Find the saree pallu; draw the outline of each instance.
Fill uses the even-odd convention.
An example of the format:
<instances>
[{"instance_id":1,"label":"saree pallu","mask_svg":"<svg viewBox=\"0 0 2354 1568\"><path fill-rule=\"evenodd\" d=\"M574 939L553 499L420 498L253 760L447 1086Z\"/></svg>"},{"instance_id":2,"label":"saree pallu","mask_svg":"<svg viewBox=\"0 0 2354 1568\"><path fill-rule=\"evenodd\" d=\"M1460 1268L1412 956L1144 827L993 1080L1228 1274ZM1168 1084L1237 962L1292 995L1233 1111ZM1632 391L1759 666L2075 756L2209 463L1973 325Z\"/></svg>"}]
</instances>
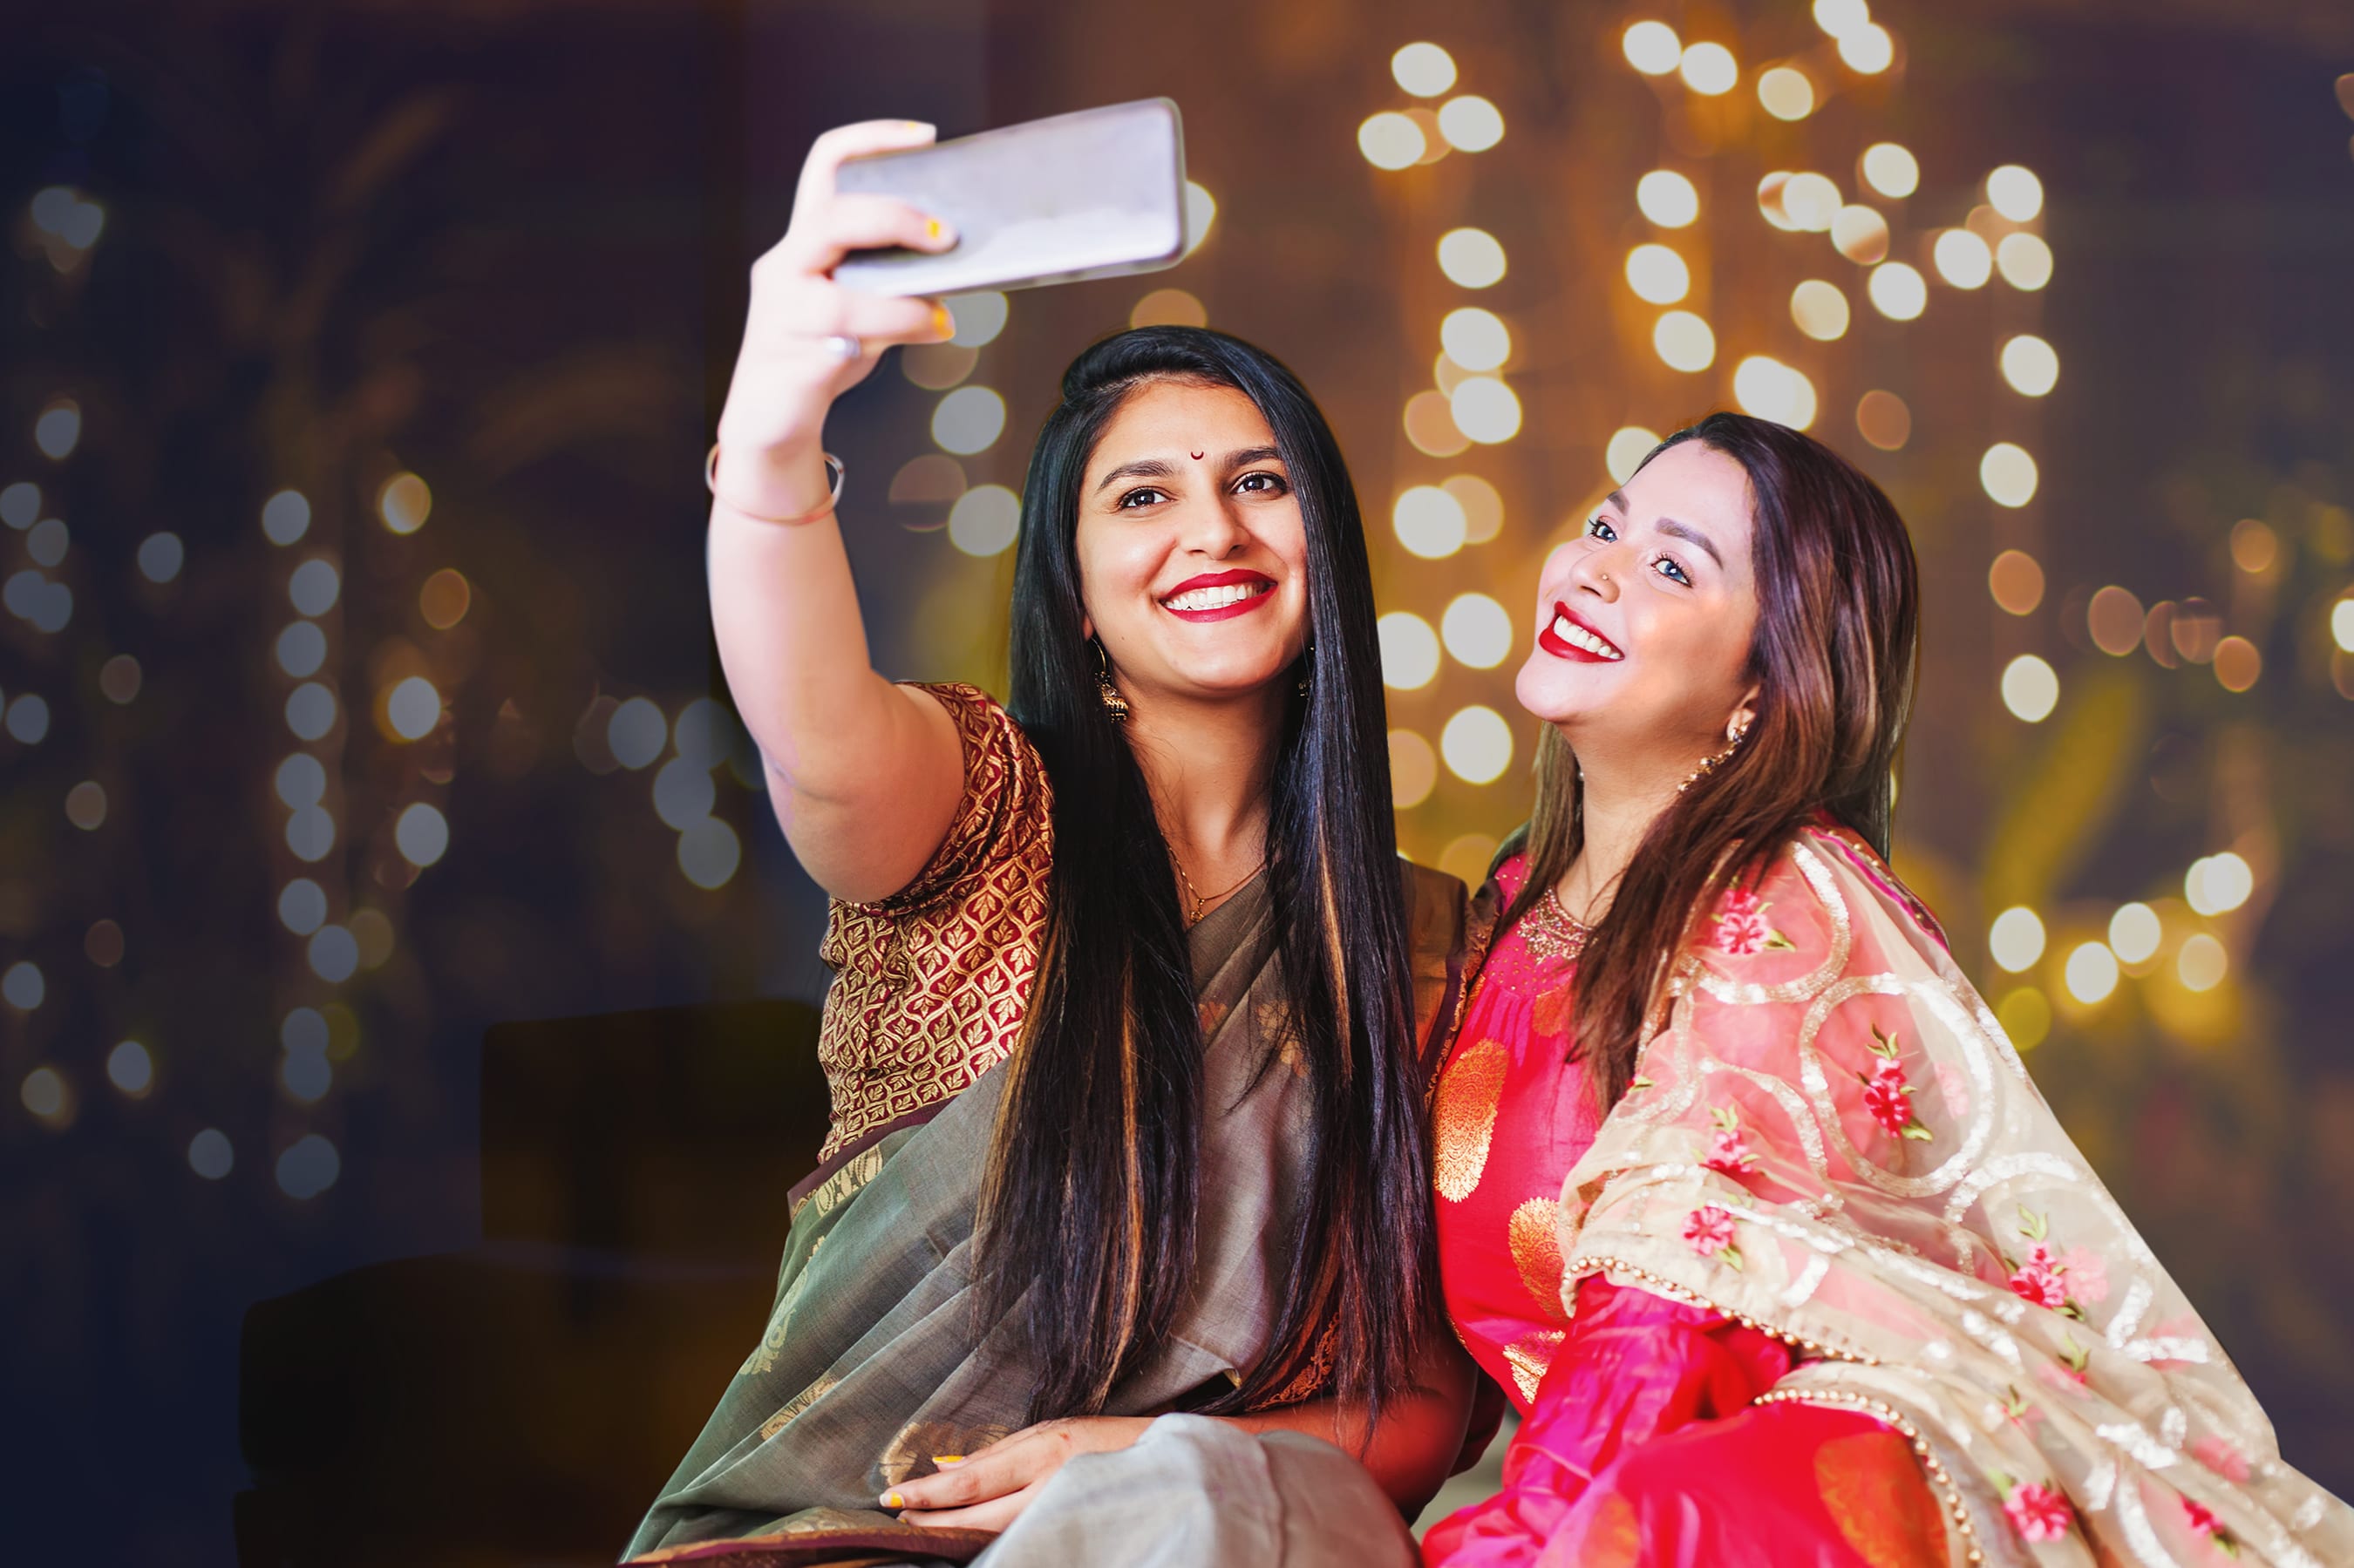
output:
<instances>
[{"instance_id":1,"label":"saree pallu","mask_svg":"<svg viewBox=\"0 0 2354 1568\"><path fill-rule=\"evenodd\" d=\"M1665 1028L1646 1044L1633 1085L1563 1184L1559 1226L1564 1310L1579 1308L1581 1282L1597 1276L1781 1339L1800 1360L1757 1404L1800 1404L1867 1415L1905 1437L1939 1502L1954 1562L2041 1564L2266 1563L2306 1568L2354 1561L2354 1511L2281 1461L2270 1423L2182 1294L2057 1123L1989 1012L1951 959L1932 919L1856 836L1826 822L1802 832L1754 888L1734 890L1706 916L1670 977Z\"/></svg>"},{"instance_id":2,"label":"saree pallu","mask_svg":"<svg viewBox=\"0 0 2354 1568\"><path fill-rule=\"evenodd\" d=\"M698 1559L711 1542L786 1550L832 1540L848 1555L969 1559L987 1539L904 1525L875 1507L882 1490L935 1469L934 1456L970 1454L1022 1425L1034 1380L1015 1311L1003 1320L981 1323L974 1297L974 1222L1004 1080L991 1069L918 1127L896 1129L835 1169L803 1199L790 1232L769 1324L628 1547L633 1560ZM1203 1386L1237 1381L1262 1355L1291 1268L1290 1234L1303 1194L1310 1086L1288 1038L1271 900L1261 877L1204 919L1190 934L1193 984L1204 1034L1204 1106L1196 1258L1189 1300L1168 1342L1148 1365L1113 1389L1105 1414L1142 1414L1172 1409ZM1466 899L1460 882L1404 863L1419 1021L1426 1028L1459 988Z\"/></svg>"}]
</instances>

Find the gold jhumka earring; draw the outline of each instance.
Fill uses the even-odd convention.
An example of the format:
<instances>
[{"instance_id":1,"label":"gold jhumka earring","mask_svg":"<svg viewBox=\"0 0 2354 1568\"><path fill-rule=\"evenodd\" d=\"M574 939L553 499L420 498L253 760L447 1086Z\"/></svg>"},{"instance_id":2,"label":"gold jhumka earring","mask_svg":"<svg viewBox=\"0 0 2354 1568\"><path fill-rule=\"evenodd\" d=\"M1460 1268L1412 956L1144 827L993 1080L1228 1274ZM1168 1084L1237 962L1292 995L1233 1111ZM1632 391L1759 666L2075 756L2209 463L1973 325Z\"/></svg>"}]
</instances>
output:
<instances>
[{"instance_id":1,"label":"gold jhumka earring","mask_svg":"<svg viewBox=\"0 0 2354 1568\"><path fill-rule=\"evenodd\" d=\"M1720 751L1704 758L1679 786L1677 793L1680 797L1693 785L1711 773L1731 758L1744 740L1750 726L1747 722L1736 722L1727 726L1728 744Z\"/></svg>"},{"instance_id":2,"label":"gold jhumka earring","mask_svg":"<svg viewBox=\"0 0 2354 1568\"><path fill-rule=\"evenodd\" d=\"M1115 725L1128 722L1130 712L1129 706L1112 682L1109 674L1108 657L1098 640L1091 640L1097 655L1098 693L1100 700Z\"/></svg>"}]
</instances>

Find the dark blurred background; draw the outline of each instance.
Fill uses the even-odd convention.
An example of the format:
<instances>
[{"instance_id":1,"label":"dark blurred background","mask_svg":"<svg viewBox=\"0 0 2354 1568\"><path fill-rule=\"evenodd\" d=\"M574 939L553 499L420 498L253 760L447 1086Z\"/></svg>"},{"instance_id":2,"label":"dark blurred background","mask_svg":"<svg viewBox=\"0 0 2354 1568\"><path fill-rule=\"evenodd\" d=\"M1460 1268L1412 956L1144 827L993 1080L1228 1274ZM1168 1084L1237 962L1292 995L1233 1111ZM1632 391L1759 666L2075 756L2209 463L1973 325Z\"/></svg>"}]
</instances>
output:
<instances>
[{"instance_id":1,"label":"dark blurred background","mask_svg":"<svg viewBox=\"0 0 2354 1568\"><path fill-rule=\"evenodd\" d=\"M1149 94L1182 106L1200 244L1167 274L958 302L960 344L888 360L829 429L877 655L889 673L1002 682L1013 489L1066 359L1129 321L1204 320L1274 349L1320 395L1352 460L1373 540L1405 848L1470 875L1526 807L1531 732L1511 700L1537 561L1650 438L1723 405L1800 422L1876 475L1912 523L1929 589L1920 707L1901 781L1897 865L1938 910L2065 1122L2266 1401L2291 1463L2354 1491L2354 13L2338 0L2028 0L1617 5L1310 0L1135 8L1010 0L239 4L12 5L0 65L0 211L9 239L0 387L0 1076L11 1555L175 1563L595 1563L615 1551L762 1320L785 1207L824 1119L809 1034L822 903L785 855L711 656L702 579L700 464L737 344L748 261L780 231L810 137L848 119L918 116L949 133Z\"/></svg>"}]
</instances>

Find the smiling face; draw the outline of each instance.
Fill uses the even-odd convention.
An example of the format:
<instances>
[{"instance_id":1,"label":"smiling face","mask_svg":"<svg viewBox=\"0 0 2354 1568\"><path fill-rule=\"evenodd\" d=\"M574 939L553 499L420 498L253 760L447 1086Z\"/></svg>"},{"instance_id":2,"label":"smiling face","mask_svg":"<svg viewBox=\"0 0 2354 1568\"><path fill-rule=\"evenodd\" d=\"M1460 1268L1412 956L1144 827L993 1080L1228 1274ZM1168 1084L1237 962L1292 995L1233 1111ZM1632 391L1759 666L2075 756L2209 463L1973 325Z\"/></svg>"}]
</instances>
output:
<instances>
[{"instance_id":1,"label":"smiling face","mask_svg":"<svg viewBox=\"0 0 2354 1568\"><path fill-rule=\"evenodd\" d=\"M1560 726L1575 750L1608 750L1648 766L1680 769L1723 747L1728 726L1754 703L1755 688L1746 671L1759 607L1752 567L1752 510L1746 472L1736 460L1689 440L1660 453L1592 514L1583 536L1553 551L1542 571L1536 608L1537 642L1516 681L1518 700L1532 713Z\"/></svg>"},{"instance_id":2,"label":"smiling face","mask_svg":"<svg viewBox=\"0 0 2354 1568\"><path fill-rule=\"evenodd\" d=\"M1079 499L1076 544L1087 633L1100 639L1122 694L1215 700L1259 692L1279 679L1299 654L1307 639L1306 537L1300 510L1268 423L1247 397L1232 387L1161 380L1137 389L1108 421L1087 463Z\"/></svg>"}]
</instances>

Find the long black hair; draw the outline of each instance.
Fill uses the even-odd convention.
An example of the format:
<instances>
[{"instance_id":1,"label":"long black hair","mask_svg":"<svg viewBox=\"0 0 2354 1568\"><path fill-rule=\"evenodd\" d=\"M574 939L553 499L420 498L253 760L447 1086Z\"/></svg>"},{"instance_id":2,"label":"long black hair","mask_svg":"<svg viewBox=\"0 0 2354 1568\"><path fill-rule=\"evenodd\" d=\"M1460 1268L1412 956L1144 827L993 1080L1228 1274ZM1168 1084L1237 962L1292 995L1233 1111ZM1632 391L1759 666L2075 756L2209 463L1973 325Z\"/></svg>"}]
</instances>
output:
<instances>
[{"instance_id":1,"label":"long black hair","mask_svg":"<svg viewBox=\"0 0 2354 1568\"><path fill-rule=\"evenodd\" d=\"M992 1319L1023 1302L1039 1376L1032 1419L1097 1413L1113 1387L1163 1346L1188 1294L1195 1252L1204 1044L1172 862L1141 770L1098 695L1096 659L1085 634L1076 534L1083 473L1108 424L1133 390L1157 381L1232 388L1251 398L1273 431L1305 524L1310 651L1303 660L1307 694L1289 702L1272 780L1267 867L1290 1021L1313 1092L1304 1154L1309 1183L1283 1255L1294 1260L1264 1357L1206 1410L1244 1410L1268 1403L1327 1355L1336 1393L1378 1405L1409 1385L1414 1341L1434 1318L1434 1247L1404 900L1395 847L1373 597L1356 498L1335 440L1311 397L1282 364L1244 342L1207 329L1164 326L1127 331L1093 345L1071 366L1033 453L1025 485L1013 599L1011 710L1042 755L1053 783L1055 846L1048 923L1022 1041L1014 1053L984 1188L981 1280L983 1314Z\"/></svg>"}]
</instances>

